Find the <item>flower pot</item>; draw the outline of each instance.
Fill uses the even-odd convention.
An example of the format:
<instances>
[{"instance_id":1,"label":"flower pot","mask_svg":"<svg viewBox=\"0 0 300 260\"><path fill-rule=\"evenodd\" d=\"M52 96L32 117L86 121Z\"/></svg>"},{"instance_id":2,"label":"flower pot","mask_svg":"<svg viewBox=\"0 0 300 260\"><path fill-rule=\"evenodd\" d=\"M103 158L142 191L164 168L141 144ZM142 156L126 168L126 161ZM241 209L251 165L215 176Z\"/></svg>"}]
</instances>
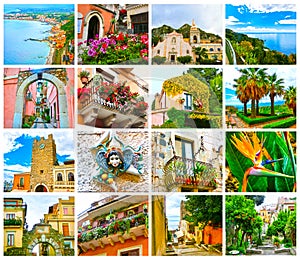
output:
<instances>
[{"instance_id":1,"label":"flower pot","mask_svg":"<svg viewBox=\"0 0 300 260\"><path fill-rule=\"evenodd\" d=\"M84 84L88 83L88 77L81 77L81 83Z\"/></svg>"}]
</instances>

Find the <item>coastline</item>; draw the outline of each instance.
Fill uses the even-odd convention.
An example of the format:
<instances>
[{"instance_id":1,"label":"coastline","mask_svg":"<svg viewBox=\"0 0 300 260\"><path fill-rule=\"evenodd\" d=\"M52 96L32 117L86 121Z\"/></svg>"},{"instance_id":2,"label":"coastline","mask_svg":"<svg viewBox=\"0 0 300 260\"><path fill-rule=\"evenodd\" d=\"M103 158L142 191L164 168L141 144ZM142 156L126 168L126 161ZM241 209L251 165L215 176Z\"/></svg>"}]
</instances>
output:
<instances>
[{"instance_id":1,"label":"coastline","mask_svg":"<svg viewBox=\"0 0 300 260\"><path fill-rule=\"evenodd\" d=\"M45 65L52 65L53 61L53 57L55 53L55 48L53 47L49 44L50 49L49 52L48 56L47 56Z\"/></svg>"}]
</instances>

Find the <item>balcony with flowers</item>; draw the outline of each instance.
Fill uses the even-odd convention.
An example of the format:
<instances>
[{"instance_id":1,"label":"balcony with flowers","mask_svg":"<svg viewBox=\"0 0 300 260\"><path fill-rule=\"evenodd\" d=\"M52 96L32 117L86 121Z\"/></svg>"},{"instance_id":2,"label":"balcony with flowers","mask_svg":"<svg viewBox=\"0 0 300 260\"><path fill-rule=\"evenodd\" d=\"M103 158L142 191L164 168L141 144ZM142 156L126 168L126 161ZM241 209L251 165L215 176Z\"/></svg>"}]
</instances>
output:
<instances>
[{"instance_id":1,"label":"balcony with flowers","mask_svg":"<svg viewBox=\"0 0 300 260\"><path fill-rule=\"evenodd\" d=\"M129 239L134 240L141 236L147 239L148 235L148 216L147 203L138 203L140 204L132 205L129 207L123 207L112 212L111 208L109 213L105 214L101 214L100 210L95 212L90 216L94 216L94 218L78 227L78 241L80 248L84 251L90 249L95 250L95 248L101 246L99 247L103 248L108 245L113 246L119 242L123 244Z\"/></svg>"},{"instance_id":2,"label":"balcony with flowers","mask_svg":"<svg viewBox=\"0 0 300 260\"><path fill-rule=\"evenodd\" d=\"M131 92L130 86L125 83L111 83L92 79L82 88L78 88L79 110L79 114L82 119L82 124L95 127L108 128L114 127L115 128L144 128L147 121L147 116L148 104L138 92Z\"/></svg>"},{"instance_id":3,"label":"balcony with flowers","mask_svg":"<svg viewBox=\"0 0 300 260\"><path fill-rule=\"evenodd\" d=\"M22 222L23 223L21 218L11 218L9 219L4 219L4 226L18 226L18 227L22 226Z\"/></svg>"}]
</instances>

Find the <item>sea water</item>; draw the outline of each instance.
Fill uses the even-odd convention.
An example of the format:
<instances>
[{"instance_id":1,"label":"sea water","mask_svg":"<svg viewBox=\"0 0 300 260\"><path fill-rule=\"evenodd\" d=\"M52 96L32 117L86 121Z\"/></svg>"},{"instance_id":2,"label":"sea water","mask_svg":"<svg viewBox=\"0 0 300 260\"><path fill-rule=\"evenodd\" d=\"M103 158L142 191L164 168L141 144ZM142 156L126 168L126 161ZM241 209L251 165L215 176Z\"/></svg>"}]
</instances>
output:
<instances>
[{"instance_id":1,"label":"sea water","mask_svg":"<svg viewBox=\"0 0 300 260\"><path fill-rule=\"evenodd\" d=\"M44 39L51 34L50 33L51 25L36 21L10 20L4 20L4 64L35 64L39 65L41 64L45 64L50 50L50 45L46 42L32 41L27 39L31 38L36 39Z\"/></svg>"},{"instance_id":2,"label":"sea water","mask_svg":"<svg viewBox=\"0 0 300 260\"><path fill-rule=\"evenodd\" d=\"M269 49L278 51L288 55L292 53L296 54L296 33L247 33L247 37L248 36L252 38L257 38L265 41L264 42L265 47L269 48Z\"/></svg>"}]
</instances>

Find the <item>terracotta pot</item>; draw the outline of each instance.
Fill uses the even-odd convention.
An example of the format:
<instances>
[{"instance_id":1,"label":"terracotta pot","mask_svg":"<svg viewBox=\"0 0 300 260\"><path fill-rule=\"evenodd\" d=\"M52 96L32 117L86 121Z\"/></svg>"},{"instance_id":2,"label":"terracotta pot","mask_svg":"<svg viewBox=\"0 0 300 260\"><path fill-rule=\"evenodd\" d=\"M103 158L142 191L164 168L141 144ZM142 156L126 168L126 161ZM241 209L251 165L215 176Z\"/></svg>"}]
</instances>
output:
<instances>
[{"instance_id":1,"label":"terracotta pot","mask_svg":"<svg viewBox=\"0 0 300 260\"><path fill-rule=\"evenodd\" d=\"M81 77L81 82L82 84L86 84L88 81L88 77Z\"/></svg>"}]
</instances>

